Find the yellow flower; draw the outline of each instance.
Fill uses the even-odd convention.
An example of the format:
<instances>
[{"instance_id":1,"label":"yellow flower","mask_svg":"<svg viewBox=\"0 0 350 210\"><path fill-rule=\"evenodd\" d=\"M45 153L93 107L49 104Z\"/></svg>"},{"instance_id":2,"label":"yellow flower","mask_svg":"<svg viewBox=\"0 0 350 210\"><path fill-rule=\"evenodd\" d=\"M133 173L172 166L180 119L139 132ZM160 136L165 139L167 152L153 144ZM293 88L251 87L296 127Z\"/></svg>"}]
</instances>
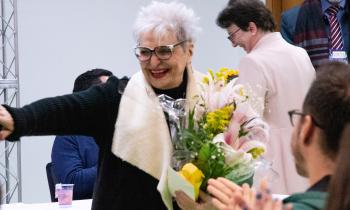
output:
<instances>
[{"instance_id":1,"label":"yellow flower","mask_svg":"<svg viewBox=\"0 0 350 210\"><path fill-rule=\"evenodd\" d=\"M210 77L207 76L203 77L202 83L203 83L207 85L209 84L209 78Z\"/></svg>"},{"instance_id":2,"label":"yellow flower","mask_svg":"<svg viewBox=\"0 0 350 210\"><path fill-rule=\"evenodd\" d=\"M215 72L211 69L208 69L208 72L213 82L214 81L216 83L223 81L225 85L226 84L233 78L237 76L238 76L238 70L230 69L226 67L221 67L218 72L214 73ZM205 84L209 84L209 75L208 78L204 78L202 82Z\"/></svg>"},{"instance_id":3,"label":"yellow flower","mask_svg":"<svg viewBox=\"0 0 350 210\"><path fill-rule=\"evenodd\" d=\"M225 84L227 84L230 80L236 76L238 76L238 71L233 69L230 69L226 67L223 67L219 69L219 72L216 72L216 77L215 81L217 82L218 81L224 81Z\"/></svg>"},{"instance_id":4,"label":"yellow flower","mask_svg":"<svg viewBox=\"0 0 350 210\"><path fill-rule=\"evenodd\" d=\"M261 147L257 147L253 148L250 150L246 152L249 153L252 155L253 159L255 159L261 156L261 155L265 153L265 148Z\"/></svg>"},{"instance_id":5,"label":"yellow flower","mask_svg":"<svg viewBox=\"0 0 350 210\"><path fill-rule=\"evenodd\" d=\"M238 70L230 69L227 74L227 77L238 76L239 73Z\"/></svg>"},{"instance_id":6,"label":"yellow flower","mask_svg":"<svg viewBox=\"0 0 350 210\"><path fill-rule=\"evenodd\" d=\"M208 71L213 81L215 78L214 72L210 69L208 69Z\"/></svg>"},{"instance_id":7,"label":"yellow flower","mask_svg":"<svg viewBox=\"0 0 350 210\"><path fill-rule=\"evenodd\" d=\"M195 199L197 200L199 193L199 189L202 182L204 178L204 173L193 164L191 163L187 163L182 167L181 171L178 172L180 175L182 177L191 184L193 185L195 193Z\"/></svg>"},{"instance_id":8,"label":"yellow flower","mask_svg":"<svg viewBox=\"0 0 350 210\"><path fill-rule=\"evenodd\" d=\"M230 70L226 67L221 67L219 70L220 73L225 73L229 71Z\"/></svg>"},{"instance_id":9,"label":"yellow flower","mask_svg":"<svg viewBox=\"0 0 350 210\"><path fill-rule=\"evenodd\" d=\"M221 133L225 130L226 130L229 124L232 114L234 107L233 105L228 105L224 107L216 110L212 112L208 112L206 116L206 122L204 126L205 129L210 133L214 134L214 136L219 133Z\"/></svg>"},{"instance_id":10,"label":"yellow flower","mask_svg":"<svg viewBox=\"0 0 350 210\"><path fill-rule=\"evenodd\" d=\"M225 67L221 68L220 68L219 72L216 73L217 81L220 81L221 80L225 82L226 83L227 74L229 69Z\"/></svg>"}]
</instances>

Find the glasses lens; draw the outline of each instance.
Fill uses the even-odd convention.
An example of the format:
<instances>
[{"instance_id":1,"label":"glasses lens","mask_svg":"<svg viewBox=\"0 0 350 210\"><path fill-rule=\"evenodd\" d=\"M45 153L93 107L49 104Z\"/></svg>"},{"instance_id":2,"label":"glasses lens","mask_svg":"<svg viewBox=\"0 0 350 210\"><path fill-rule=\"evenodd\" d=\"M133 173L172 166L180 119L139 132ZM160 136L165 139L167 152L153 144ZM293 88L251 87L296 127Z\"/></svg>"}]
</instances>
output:
<instances>
[{"instance_id":1,"label":"glasses lens","mask_svg":"<svg viewBox=\"0 0 350 210\"><path fill-rule=\"evenodd\" d=\"M289 113L290 119L290 123L291 121L292 126L295 126L298 122L302 116L303 116L305 115L295 110L291 111Z\"/></svg>"},{"instance_id":2,"label":"glasses lens","mask_svg":"<svg viewBox=\"0 0 350 210\"><path fill-rule=\"evenodd\" d=\"M295 126L297 122L298 114L297 116L294 112L291 117L291 122L292 126Z\"/></svg>"},{"instance_id":3,"label":"glasses lens","mask_svg":"<svg viewBox=\"0 0 350 210\"><path fill-rule=\"evenodd\" d=\"M147 60L151 57L152 53L153 52L149 49L144 47L139 47L135 48L135 54L137 58L141 61L145 61Z\"/></svg>"},{"instance_id":4,"label":"glasses lens","mask_svg":"<svg viewBox=\"0 0 350 210\"><path fill-rule=\"evenodd\" d=\"M240 28L238 28L238 29L231 33L230 32L228 38L227 36L228 40L230 40L232 43L233 39L233 35L234 37L239 30L240 32Z\"/></svg>"},{"instance_id":5,"label":"glasses lens","mask_svg":"<svg viewBox=\"0 0 350 210\"><path fill-rule=\"evenodd\" d=\"M157 47L154 49L156 54L159 59L169 59L172 55L172 49L168 46L160 46L158 47Z\"/></svg>"}]
</instances>

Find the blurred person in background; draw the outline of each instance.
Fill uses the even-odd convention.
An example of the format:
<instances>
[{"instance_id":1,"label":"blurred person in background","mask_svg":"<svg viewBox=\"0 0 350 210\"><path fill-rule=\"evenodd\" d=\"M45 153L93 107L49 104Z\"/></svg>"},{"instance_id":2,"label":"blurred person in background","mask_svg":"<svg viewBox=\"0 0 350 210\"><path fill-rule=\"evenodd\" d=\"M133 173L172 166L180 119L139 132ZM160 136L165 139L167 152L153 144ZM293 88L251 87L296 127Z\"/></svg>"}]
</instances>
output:
<instances>
[{"instance_id":1,"label":"blurred person in background","mask_svg":"<svg viewBox=\"0 0 350 210\"><path fill-rule=\"evenodd\" d=\"M73 193L73 200L87 199L91 199L92 197L94 185L97 175L97 167L99 150L94 138L89 136L76 135L78 136L56 136L53 146L51 155L53 175L56 183L74 184ZM93 69L82 74L77 77L74 83L73 93L85 90L94 85L99 85L106 82L109 77L113 75L110 71L102 69Z\"/></svg>"},{"instance_id":2,"label":"blurred person in background","mask_svg":"<svg viewBox=\"0 0 350 210\"><path fill-rule=\"evenodd\" d=\"M303 100L315 76L315 71L312 65L309 57L304 49L292 45L285 41L279 32L274 32L275 24L271 13L260 0L231 0L227 6L219 14L217 20L217 25L227 30L229 40L233 47L241 46L247 53L240 61L238 67L239 73L238 82L251 88L254 94L254 98L260 99L260 105L257 110L270 127L270 139L267 145L267 153L266 157L272 164L272 169L278 173L278 177L270 177L272 183L271 188L272 192L282 194L288 194L304 190L307 186L307 180L298 175L294 167L293 157L290 150L290 138L292 131L292 127L286 114L290 109L301 108Z\"/></svg>"}]
</instances>

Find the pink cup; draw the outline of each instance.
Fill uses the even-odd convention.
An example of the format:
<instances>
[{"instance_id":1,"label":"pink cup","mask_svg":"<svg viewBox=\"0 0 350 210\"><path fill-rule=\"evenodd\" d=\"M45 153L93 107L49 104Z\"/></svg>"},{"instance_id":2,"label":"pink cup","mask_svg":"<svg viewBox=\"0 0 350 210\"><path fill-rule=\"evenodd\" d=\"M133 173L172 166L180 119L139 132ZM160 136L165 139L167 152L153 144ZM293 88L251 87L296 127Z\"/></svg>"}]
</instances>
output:
<instances>
[{"instance_id":1,"label":"pink cup","mask_svg":"<svg viewBox=\"0 0 350 210\"><path fill-rule=\"evenodd\" d=\"M73 195L73 188L74 184L56 184L56 196L58 199L58 203L60 207L69 207L72 205Z\"/></svg>"}]
</instances>

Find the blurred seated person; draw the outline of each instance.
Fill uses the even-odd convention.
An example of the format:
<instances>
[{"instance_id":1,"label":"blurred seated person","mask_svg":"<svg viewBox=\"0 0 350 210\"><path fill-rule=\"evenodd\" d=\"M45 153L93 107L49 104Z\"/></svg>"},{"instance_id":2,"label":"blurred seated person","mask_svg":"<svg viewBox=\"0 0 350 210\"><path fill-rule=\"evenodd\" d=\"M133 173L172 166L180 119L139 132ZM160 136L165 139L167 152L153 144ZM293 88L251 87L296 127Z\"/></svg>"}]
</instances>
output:
<instances>
[{"instance_id":1,"label":"blurred seated person","mask_svg":"<svg viewBox=\"0 0 350 210\"><path fill-rule=\"evenodd\" d=\"M91 199L92 197L94 185L97 174L97 166L99 150L94 138L87 136L56 136L53 146L51 155L52 163L52 168L53 174L57 183L69 183L74 184L73 193L73 200L87 199ZM108 78L112 75L112 72L102 69L94 69L84 73L77 77L74 83L73 93L76 92L85 90L94 85L98 85L106 82Z\"/></svg>"}]
</instances>

